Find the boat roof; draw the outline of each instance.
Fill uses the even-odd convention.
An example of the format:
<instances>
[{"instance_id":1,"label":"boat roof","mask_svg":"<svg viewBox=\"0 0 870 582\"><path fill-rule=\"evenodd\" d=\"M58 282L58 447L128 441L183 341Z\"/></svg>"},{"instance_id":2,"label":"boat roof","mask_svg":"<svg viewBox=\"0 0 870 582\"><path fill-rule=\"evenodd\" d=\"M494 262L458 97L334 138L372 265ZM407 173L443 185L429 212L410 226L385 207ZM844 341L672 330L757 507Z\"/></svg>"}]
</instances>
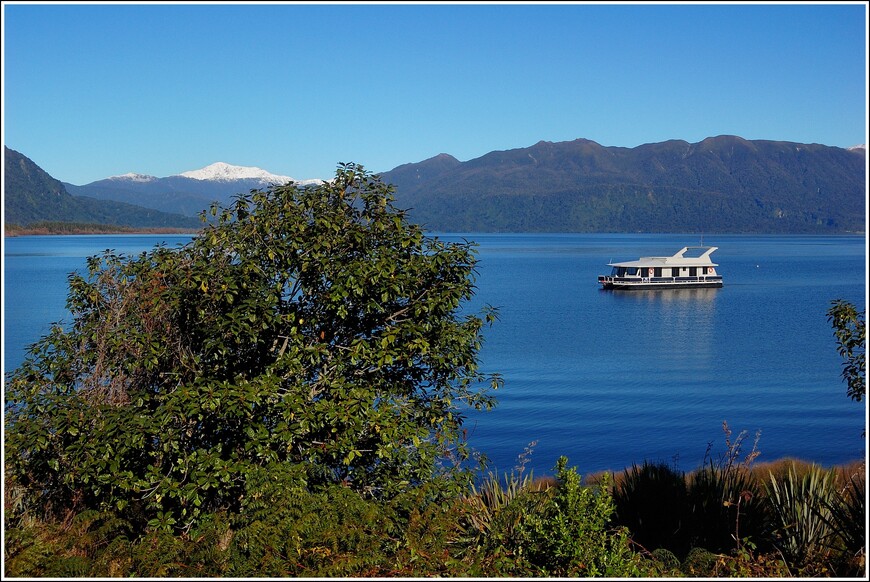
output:
<instances>
[{"instance_id":1,"label":"boat roof","mask_svg":"<svg viewBox=\"0 0 870 582\"><path fill-rule=\"evenodd\" d=\"M608 263L609 266L622 267L650 267L673 266L687 267L696 266L718 266L718 264L712 262L710 256L719 247L695 246L697 247L688 246L683 248L672 256L664 257L642 257L637 260L624 262ZM688 252L689 256L685 256Z\"/></svg>"}]
</instances>

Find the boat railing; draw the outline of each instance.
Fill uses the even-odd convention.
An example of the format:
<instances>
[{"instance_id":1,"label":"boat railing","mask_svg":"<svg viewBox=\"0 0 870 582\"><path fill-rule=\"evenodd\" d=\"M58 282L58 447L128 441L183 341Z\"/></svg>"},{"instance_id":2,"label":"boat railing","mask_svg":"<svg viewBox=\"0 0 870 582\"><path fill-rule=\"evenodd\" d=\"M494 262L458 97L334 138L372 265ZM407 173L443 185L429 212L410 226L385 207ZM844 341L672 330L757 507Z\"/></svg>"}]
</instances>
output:
<instances>
[{"instance_id":1,"label":"boat railing","mask_svg":"<svg viewBox=\"0 0 870 582\"><path fill-rule=\"evenodd\" d=\"M715 282L722 281L723 277L719 275L686 276L670 277L621 277L609 275L602 275L598 277L598 282L617 282L623 284L640 284L663 283L686 283L709 282Z\"/></svg>"}]
</instances>

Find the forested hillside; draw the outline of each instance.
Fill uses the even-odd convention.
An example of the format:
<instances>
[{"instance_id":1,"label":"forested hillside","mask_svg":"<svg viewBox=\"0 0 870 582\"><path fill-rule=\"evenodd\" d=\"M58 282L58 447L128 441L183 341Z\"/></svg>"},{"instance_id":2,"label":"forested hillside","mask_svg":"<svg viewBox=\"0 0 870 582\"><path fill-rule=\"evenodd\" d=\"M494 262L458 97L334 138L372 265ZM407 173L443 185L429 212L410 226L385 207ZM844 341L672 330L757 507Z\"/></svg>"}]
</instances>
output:
<instances>
[{"instance_id":1,"label":"forested hillside","mask_svg":"<svg viewBox=\"0 0 870 582\"><path fill-rule=\"evenodd\" d=\"M678 140L629 148L605 147L588 140L555 143L543 141L527 148L493 152L463 163L445 153L420 163L403 165L383 174L384 180L397 186L397 202L410 210L410 216L435 231L644 232L711 232L806 233L863 232L866 210L865 150L775 141L751 141L733 136L719 136L693 144Z\"/></svg>"},{"instance_id":2,"label":"forested hillside","mask_svg":"<svg viewBox=\"0 0 870 582\"><path fill-rule=\"evenodd\" d=\"M135 205L70 195L62 183L48 174L27 157L6 147L4 152L5 158L5 182L3 202L6 222L24 226L47 221L106 224L131 227L165 227L197 229L203 224L198 218L166 213Z\"/></svg>"},{"instance_id":3,"label":"forested hillside","mask_svg":"<svg viewBox=\"0 0 870 582\"><path fill-rule=\"evenodd\" d=\"M734 136L719 136L691 144L680 139L630 148L606 147L584 138L569 142L540 142L530 147L495 152L462 163L448 153L381 173L385 182L395 185L397 205L409 209L409 217L433 232L552 232L833 233L864 232L866 212L866 150L777 141L747 140ZM198 215L216 199L224 203L256 186L249 180L223 181L197 180L179 176L141 180L106 179L84 186L66 185L52 178L19 153L6 149L6 220L26 225L39 221L69 221L157 227L199 227Z\"/></svg>"}]
</instances>

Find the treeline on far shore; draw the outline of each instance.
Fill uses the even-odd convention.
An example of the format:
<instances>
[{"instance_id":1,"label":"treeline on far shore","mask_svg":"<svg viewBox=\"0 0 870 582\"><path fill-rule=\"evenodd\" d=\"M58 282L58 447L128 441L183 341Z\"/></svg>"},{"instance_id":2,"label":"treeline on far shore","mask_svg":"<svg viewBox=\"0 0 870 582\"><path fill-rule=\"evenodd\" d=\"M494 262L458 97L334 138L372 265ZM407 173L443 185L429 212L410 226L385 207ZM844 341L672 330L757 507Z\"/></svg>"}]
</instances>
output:
<instances>
[{"instance_id":1,"label":"treeline on far shore","mask_svg":"<svg viewBox=\"0 0 870 582\"><path fill-rule=\"evenodd\" d=\"M96 234L179 234L192 233L191 229L164 227L134 227L106 224L55 221L42 221L31 224L23 225L11 223L4 223L4 236L51 235Z\"/></svg>"}]
</instances>

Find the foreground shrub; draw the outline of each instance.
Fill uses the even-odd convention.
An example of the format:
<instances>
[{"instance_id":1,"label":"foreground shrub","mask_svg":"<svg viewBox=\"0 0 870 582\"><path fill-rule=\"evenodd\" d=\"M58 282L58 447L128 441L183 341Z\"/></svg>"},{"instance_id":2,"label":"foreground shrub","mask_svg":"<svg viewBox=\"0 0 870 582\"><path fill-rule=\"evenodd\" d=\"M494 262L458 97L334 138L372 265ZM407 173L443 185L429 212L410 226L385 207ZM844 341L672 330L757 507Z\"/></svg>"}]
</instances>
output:
<instances>
[{"instance_id":1,"label":"foreground shrub","mask_svg":"<svg viewBox=\"0 0 870 582\"><path fill-rule=\"evenodd\" d=\"M427 235L392 205L392 188L354 164L344 164L330 182L311 188L288 184L239 196L231 208L212 208L217 220L180 249L157 248L133 258L109 253L88 259L88 273L71 275L68 305L74 318L71 325L58 325L36 344L6 385L5 467L23 489L22 504L48 521L89 509L117 512L140 534L155 529L185 535L206 515L239 512L255 492L247 482L269 472L296 471L296 481L312 487L340 484L380 500L449 473L461 487L470 476L459 468L470 453L462 429L466 407L485 408L495 403L487 391L501 380L478 372L482 327L495 316L489 309L481 318L463 311L463 303L473 296L476 256L472 243L445 243Z\"/></svg>"},{"instance_id":2,"label":"foreground shrub","mask_svg":"<svg viewBox=\"0 0 870 582\"><path fill-rule=\"evenodd\" d=\"M725 554L711 552L703 548L695 548L691 549L680 566L679 571L683 576L694 578L781 578L791 575L784 562L777 556L769 554L759 554L754 551L754 544L747 542L738 550ZM661 575L668 577L669 572L665 572ZM672 571L670 577L677 576Z\"/></svg>"},{"instance_id":3,"label":"foreground shrub","mask_svg":"<svg viewBox=\"0 0 870 582\"><path fill-rule=\"evenodd\" d=\"M535 481L531 473L525 473L521 466L499 478L498 473L492 471L480 485L472 484L470 494L463 498L465 509L463 524L464 531L463 544L467 549L465 556L478 567L474 575L504 575L514 572L521 572L531 567L526 558L525 545L527 541L522 523L529 515L540 512L552 493L549 486Z\"/></svg>"},{"instance_id":4,"label":"foreground shrub","mask_svg":"<svg viewBox=\"0 0 870 582\"><path fill-rule=\"evenodd\" d=\"M33 522L7 530L5 577L125 577L150 578L221 577L238 578L263 577L341 577L463 575L473 567L465 567L459 558L456 543L460 535L461 506L443 494L453 487L449 483L412 488L388 501L367 499L349 488L334 484L317 491L288 487L280 497L271 498L271 510L254 507L250 513L231 514L226 512L203 515L191 529L181 534L156 526L139 535L131 537L129 527L114 514L86 511L63 523Z\"/></svg>"},{"instance_id":5,"label":"foreground shrub","mask_svg":"<svg viewBox=\"0 0 870 582\"><path fill-rule=\"evenodd\" d=\"M630 549L627 529L611 526L614 507L611 491L611 477L606 473L597 486L582 487L580 477L574 468L567 468L567 458L561 456L556 465L557 484L537 510L524 515L518 526L518 539L523 541L521 552L532 569L545 576L599 576L614 577L639 575L649 570L649 565Z\"/></svg>"},{"instance_id":6,"label":"foreground shrub","mask_svg":"<svg viewBox=\"0 0 870 582\"><path fill-rule=\"evenodd\" d=\"M520 535L520 524L526 515L538 512L551 493L548 489L555 484L547 480L535 480L532 472L526 472L525 468L536 442L532 442L518 458L518 464L512 471L503 475L501 480L497 472L490 472L480 485L472 482L470 494L463 499L466 509L464 525L466 533L465 540L470 546L483 551L517 547L522 541Z\"/></svg>"},{"instance_id":7,"label":"foreground shrub","mask_svg":"<svg viewBox=\"0 0 870 582\"><path fill-rule=\"evenodd\" d=\"M744 540L764 540L767 529L767 516L761 487L747 470L740 468L721 468L711 464L693 473L688 489L691 517L691 545L704 548L719 553L727 553L740 547Z\"/></svg>"},{"instance_id":8,"label":"foreground shrub","mask_svg":"<svg viewBox=\"0 0 870 582\"><path fill-rule=\"evenodd\" d=\"M764 503L763 488L751 471L752 464L759 454L756 447L761 433L757 433L751 450L744 454L743 447L748 434L743 430L732 440L732 430L723 422L726 449L716 461L712 458L708 449L707 460L703 466L691 474L687 484L690 517L690 546L703 548L723 555L739 551L748 540L757 545L762 552L768 549L763 543L767 538L768 524L767 508Z\"/></svg>"},{"instance_id":9,"label":"foreground shrub","mask_svg":"<svg viewBox=\"0 0 870 582\"><path fill-rule=\"evenodd\" d=\"M766 487L767 497L772 512L774 543L792 569L802 575L817 575L827 573L831 552L828 542L834 534L830 525L833 520L831 508L836 502L836 491L834 486L835 472L823 470L819 467L813 467L805 476L799 477L791 470L785 479L777 479L772 473Z\"/></svg>"},{"instance_id":10,"label":"foreground shrub","mask_svg":"<svg viewBox=\"0 0 870 582\"><path fill-rule=\"evenodd\" d=\"M295 472L264 472L249 479L244 509L236 513L223 511L202 515L195 526L182 533L156 522L140 534L116 511L85 510L50 522L15 511L15 482L6 480L5 577L89 578L122 577L164 578L335 577L662 577L666 578L836 576L863 577L863 481L858 473L840 483L826 503L808 503L828 509L828 535L818 535L817 550L785 563L779 549L762 553L750 538L723 552L695 546L682 559L663 547L649 553L630 541L627 530L615 523L610 478L605 472L593 486L581 486L579 475L560 458L555 481L546 483L516 472L457 495L455 481L440 478L406 490L390 499L373 499L340 484L312 488L303 484ZM796 506L821 496L806 493L819 487L801 485L812 476L808 473L789 486L777 478L775 487L797 494L797 503L781 495L782 504ZM772 530L780 547L800 528L786 526ZM471 500L478 496L487 498L485 509Z\"/></svg>"},{"instance_id":11,"label":"foreground shrub","mask_svg":"<svg viewBox=\"0 0 870 582\"><path fill-rule=\"evenodd\" d=\"M658 548L649 553L652 561L652 566L655 570L655 576L658 577L662 576L673 577L680 575L681 563L679 559L674 553L667 549L663 548Z\"/></svg>"},{"instance_id":12,"label":"foreground shrub","mask_svg":"<svg viewBox=\"0 0 870 582\"><path fill-rule=\"evenodd\" d=\"M826 522L832 533L826 544L829 549L836 556L832 565L835 574L841 576L864 576L866 567L866 476L862 468L861 472L849 475L845 483L838 489L832 501L825 502L823 509L828 511Z\"/></svg>"},{"instance_id":13,"label":"foreground shrub","mask_svg":"<svg viewBox=\"0 0 870 582\"><path fill-rule=\"evenodd\" d=\"M615 521L630 530L633 542L648 550L665 549L679 556L685 556L688 550L689 525L687 506L687 491L685 475L663 463L655 464L645 462L641 467L635 466L625 471L619 483L614 489Z\"/></svg>"}]
</instances>

